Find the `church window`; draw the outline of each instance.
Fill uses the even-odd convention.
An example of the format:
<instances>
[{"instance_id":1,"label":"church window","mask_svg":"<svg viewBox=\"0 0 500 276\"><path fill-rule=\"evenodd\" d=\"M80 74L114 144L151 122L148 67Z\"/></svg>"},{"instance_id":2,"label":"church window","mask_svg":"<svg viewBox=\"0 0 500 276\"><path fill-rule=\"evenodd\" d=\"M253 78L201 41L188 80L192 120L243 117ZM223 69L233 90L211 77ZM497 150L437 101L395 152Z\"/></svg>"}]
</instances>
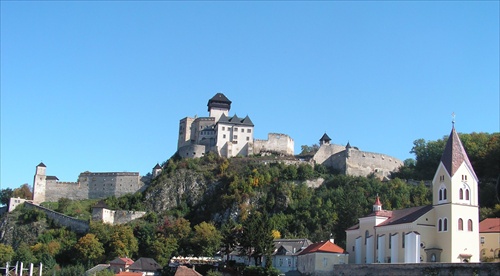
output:
<instances>
[{"instance_id":1,"label":"church window","mask_svg":"<svg viewBox=\"0 0 500 276\"><path fill-rule=\"evenodd\" d=\"M447 218L444 218L443 223L443 231L447 231Z\"/></svg>"},{"instance_id":2,"label":"church window","mask_svg":"<svg viewBox=\"0 0 500 276\"><path fill-rule=\"evenodd\" d=\"M473 223L471 219L469 219L468 222L468 231L473 231Z\"/></svg>"},{"instance_id":3,"label":"church window","mask_svg":"<svg viewBox=\"0 0 500 276\"><path fill-rule=\"evenodd\" d=\"M485 237L481 237L480 240L481 240L481 244L484 244L485 242Z\"/></svg>"},{"instance_id":4,"label":"church window","mask_svg":"<svg viewBox=\"0 0 500 276\"><path fill-rule=\"evenodd\" d=\"M402 235L402 248L405 248L405 232L403 232Z\"/></svg>"},{"instance_id":5,"label":"church window","mask_svg":"<svg viewBox=\"0 0 500 276\"><path fill-rule=\"evenodd\" d=\"M365 246L367 244L367 240L369 235L369 231L367 229L365 232Z\"/></svg>"},{"instance_id":6,"label":"church window","mask_svg":"<svg viewBox=\"0 0 500 276\"><path fill-rule=\"evenodd\" d=\"M441 201L443 198L442 193L442 189L440 189L439 192L439 200Z\"/></svg>"},{"instance_id":7,"label":"church window","mask_svg":"<svg viewBox=\"0 0 500 276\"><path fill-rule=\"evenodd\" d=\"M459 199L462 200L463 200L463 190L464 189L460 188L459 193Z\"/></svg>"},{"instance_id":8,"label":"church window","mask_svg":"<svg viewBox=\"0 0 500 276\"><path fill-rule=\"evenodd\" d=\"M468 200L469 200L470 194L469 189L466 189L465 192L465 199Z\"/></svg>"},{"instance_id":9,"label":"church window","mask_svg":"<svg viewBox=\"0 0 500 276\"><path fill-rule=\"evenodd\" d=\"M391 233L389 233L389 249L391 249L392 243Z\"/></svg>"},{"instance_id":10,"label":"church window","mask_svg":"<svg viewBox=\"0 0 500 276\"><path fill-rule=\"evenodd\" d=\"M441 232L442 230L442 219L439 219L438 222L438 231Z\"/></svg>"},{"instance_id":11,"label":"church window","mask_svg":"<svg viewBox=\"0 0 500 276\"><path fill-rule=\"evenodd\" d=\"M459 217L458 224L458 230L461 231L463 230L463 220L460 218Z\"/></svg>"},{"instance_id":12,"label":"church window","mask_svg":"<svg viewBox=\"0 0 500 276\"><path fill-rule=\"evenodd\" d=\"M446 188L444 188L443 193L443 200L446 200L447 198L447 192Z\"/></svg>"}]
</instances>

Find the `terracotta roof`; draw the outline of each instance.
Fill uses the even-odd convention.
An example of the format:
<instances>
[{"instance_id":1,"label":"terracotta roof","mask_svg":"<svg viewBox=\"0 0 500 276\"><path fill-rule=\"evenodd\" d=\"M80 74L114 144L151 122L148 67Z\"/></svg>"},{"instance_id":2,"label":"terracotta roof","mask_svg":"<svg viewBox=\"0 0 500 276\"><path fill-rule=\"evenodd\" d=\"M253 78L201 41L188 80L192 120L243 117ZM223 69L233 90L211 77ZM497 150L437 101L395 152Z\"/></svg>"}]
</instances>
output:
<instances>
[{"instance_id":1,"label":"terracotta roof","mask_svg":"<svg viewBox=\"0 0 500 276\"><path fill-rule=\"evenodd\" d=\"M478 179L469 160L467 155L458 135L453 127L449 137L446 144L445 149L441 158L441 161L450 175L453 176L463 162L465 162L472 172L473 176Z\"/></svg>"},{"instance_id":2,"label":"terracotta roof","mask_svg":"<svg viewBox=\"0 0 500 276\"><path fill-rule=\"evenodd\" d=\"M310 253L322 252L323 253L343 253L346 251L345 250L328 240L324 242L320 242L312 244L302 251L299 255L304 255Z\"/></svg>"},{"instance_id":3,"label":"terracotta roof","mask_svg":"<svg viewBox=\"0 0 500 276\"><path fill-rule=\"evenodd\" d=\"M174 275L175 276L200 276L203 275L199 273L194 270L194 269L186 267L187 266L180 265L182 266L177 267L177 269Z\"/></svg>"},{"instance_id":4,"label":"terracotta roof","mask_svg":"<svg viewBox=\"0 0 500 276\"><path fill-rule=\"evenodd\" d=\"M479 232L482 233L500 233L500 218L488 218L486 219L485 219L479 223Z\"/></svg>"},{"instance_id":5,"label":"terracotta roof","mask_svg":"<svg viewBox=\"0 0 500 276\"><path fill-rule=\"evenodd\" d=\"M374 204L375 205L383 206L381 205L383 204L381 204L379 196L378 197L377 195L376 200Z\"/></svg>"},{"instance_id":6,"label":"terracotta roof","mask_svg":"<svg viewBox=\"0 0 500 276\"><path fill-rule=\"evenodd\" d=\"M110 260L110 264L117 265L130 265L134 263L135 262L131 259L127 257L119 257L115 259L111 261Z\"/></svg>"},{"instance_id":7,"label":"terracotta roof","mask_svg":"<svg viewBox=\"0 0 500 276\"><path fill-rule=\"evenodd\" d=\"M150 258L146 258L142 257L137 260L130 266L129 265L129 270L146 272L147 271L157 271L162 269L162 268L154 259Z\"/></svg>"},{"instance_id":8,"label":"terracotta roof","mask_svg":"<svg viewBox=\"0 0 500 276\"><path fill-rule=\"evenodd\" d=\"M328 142L332 140L330 138L325 132L324 134L320 139L319 141L324 141Z\"/></svg>"},{"instance_id":9,"label":"terracotta roof","mask_svg":"<svg viewBox=\"0 0 500 276\"><path fill-rule=\"evenodd\" d=\"M46 167L46 166L42 161L41 163L36 166L38 167Z\"/></svg>"},{"instance_id":10,"label":"terracotta roof","mask_svg":"<svg viewBox=\"0 0 500 276\"><path fill-rule=\"evenodd\" d=\"M144 274L141 272L122 272L124 271L120 272L117 274L114 275L118 276L141 276Z\"/></svg>"}]
</instances>

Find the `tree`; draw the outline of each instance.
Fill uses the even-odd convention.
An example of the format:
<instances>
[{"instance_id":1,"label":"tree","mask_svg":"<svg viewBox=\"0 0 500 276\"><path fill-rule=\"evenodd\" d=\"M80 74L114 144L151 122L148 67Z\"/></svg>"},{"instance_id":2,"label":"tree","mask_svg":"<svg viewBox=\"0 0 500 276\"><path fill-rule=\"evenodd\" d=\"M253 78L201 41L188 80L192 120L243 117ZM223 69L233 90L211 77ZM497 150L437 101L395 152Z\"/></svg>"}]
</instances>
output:
<instances>
[{"instance_id":1,"label":"tree","mask_svg":"<svg viewBox=\"0 0 500 276\"><path fill-rule=\"evenodd\" d=\"M259 266L262 262L262 257L265 257L266 261L266 267L272 265L271 255L274 249L274 245L272 233L273 228L270 223L267 213L262 214L255 210L252 210L250 214L244 222L243 220L242 229L242 233L240 237L240 243L243 253L250 257L253 257L257 266Z\"/></svg>"},{"instance_id":2,"label":"tree","mask_svg":"<svg viewBox=\"0 0 500 276\"><path fill-rule=\"evenodd\" d=\"M166 266L168 263L172 255L172 253L176 251L178 247L177 240L172 237L165 237L159 234L152 244L150 249L154 259L162 266Z\"/></svg>"},{"instance_id":3,"label":"tree","mask_svg":"<svg viewBox=\"0 0 500 276\"><path fill-rule=\"evenodd\" d=\"M233 219L229 219L228 221L221 226L221 236L222 234L221 244L224 249L224 253L226 254L226 261L229 261L229 254L233 251L237 244L238 235L239 235L238 227L236 223Z\"/></svg>"},{"instance_id":4,"label":"tree","mask_svg":"<svg viewBox=\"0 0 500 276\"><path fill-rule=\"evenodd\" d=\"M32 199L33 197L33 195L30 186L26 183L20 187L13 190L12 197L17 197L25 199Z\"/></svg>"},{"instance_id":5,"label":"tree","mask_svg":"<svg viewBox=\"0 0 500 276\"><path fill-rule=\"evenodd\" d=\"M194 234L192 240L193 246L196 250L199 255L204 256L213 256L220 248L222 238L221 234L215 227L213 223L202 222L199 224L194 226Z\"/></svg>"},{"instance_id":6,"label":"tree","mask_svg":"<svg viewBox=\"0 0 500 276\"><path fill-rule=\"evenodd\" d=\"M7 189L2 189L0 192L0 203L3 205L8 205L9 203L9 201L12 196L13 190L9 188L5 188Z\"/></svg>"},{"instance_id":7,"label":"tree","mask_svg":"<svg viewBox=\"0 0 500 276\"><path fill-rule=\"evenodd\" d=\"M7 245L0 243L0 264L4 264L11 261L15 253L14 252L13 248L9 245Z\"/></svg>"},{"instance_id":8,"label":"tree","mask_svg":"<svg viewBox=\"0 0 500 276\"><path fill-rule=\"evenodd\" d=\"M78 240L77 244L75 245L75 249L78 255L78 258L84 262L82 263L94 263L102 259L105 253L103 245L94 234L89 233L84 236Z\"/></svg>"},{"instance_id":9,"label":"tree","mask_svg":"<svg viewBox=\"0 0 500 276\"><path fill-rule=\"evenodd\" d=\"M138 252L138 241L134 236L133 231L130 226L121 225L117 225L113 227L113 232L111 236L110 243L110 250L111 256L128 256L130 257Z\"/></svg>"}]
</instances>

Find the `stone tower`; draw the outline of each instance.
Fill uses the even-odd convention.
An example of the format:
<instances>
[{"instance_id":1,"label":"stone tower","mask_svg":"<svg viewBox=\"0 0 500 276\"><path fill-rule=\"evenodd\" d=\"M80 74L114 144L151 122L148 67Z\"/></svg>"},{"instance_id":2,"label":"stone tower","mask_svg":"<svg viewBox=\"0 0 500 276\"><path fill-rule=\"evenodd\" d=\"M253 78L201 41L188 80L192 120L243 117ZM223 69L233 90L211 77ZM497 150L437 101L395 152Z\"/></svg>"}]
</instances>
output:
<instances>
[{"instance_id":1,"label":"stone tower","mask_svg":"<svg viewBox=\"0 0 500 276\"><path fill-rule=\"evenodd\" d=\"M227 116L231 106L231 102L225 95L221 93L217 93L216 95L209 100L207 106L208 106L209 116L215 118L215 122L218 122L223 113L226 117Z\"/></svg>"},{"instance_id":2,"label":"stone tower","mask_svg":"<svg viewBox=\"0 0 500 276\"><path fill-rule=\"evenodd\" d=\"M37 204L41 203L45 201L46 179L46 164L45 166L42 162L36 166L36 171L34 176L33 187L33 202Z\"/></svg>"},{"instance_id":3,"label":"stone tower","mask_svg":"<svg viewBox=\"0 0 500 276\"><path fill-rule=\"evenodd\" d=\"M157 163L153 169L152 170L152 177L155 178L159 175L160 175L162 171L162 167Z\"/></svg>"},{"instance_id":4,"label":"stone tower","mask_svg":"<svg viewBox=\"0 0 500 276\"><path fill-rule=\"evenodd\" d=\"M440 245L439 248L448 248L451 250L443 250L440 257L442 262L479 262L479 231L478 186L478 179L470 162L458 135L453 126L435 175L433 179L433 206L435 210L436 222L436 239Z\"/></svg>"}]
</instances>

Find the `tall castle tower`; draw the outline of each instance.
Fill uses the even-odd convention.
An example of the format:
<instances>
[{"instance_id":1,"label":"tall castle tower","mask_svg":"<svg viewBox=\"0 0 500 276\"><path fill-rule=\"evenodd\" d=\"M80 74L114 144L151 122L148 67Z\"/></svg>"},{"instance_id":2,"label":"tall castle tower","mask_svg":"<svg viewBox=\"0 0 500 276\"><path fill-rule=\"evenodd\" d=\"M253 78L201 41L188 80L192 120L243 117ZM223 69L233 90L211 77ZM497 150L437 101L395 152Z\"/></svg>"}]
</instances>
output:
<instances>
[{"instance_id":1,"label":"tall castle tower","mask_svg":"<svg viewBox=\"0 0 500 276\"><path fill-rule=\"evenodd\" d=\"M474 171L453 124L451 133L449 137L439 165L433 180L433 206L435 211L436 223L436 233L435 238L440 247L447 250L443 250L441 254L441 262L479 262L479 219L478 196L478 179Z\"/></svg>"},{"instance_id":2,"label":"tall castle tower","mask_svg":"<svg viewBox=\"0 0 500 276\"><path fill-rule=\"evenodd\" d=\"M209 100L207 106L208 106L209 116L215 118L215 122L218 122L223 113L226 117L227 116L231 106L231 102L225 95L221 93L217 93L216 95Z\"/></svg>"},{"instance_id":3,"label":"tall castle tower","mask_svg":"<svg viewBox=\"0 0 500 276\"><path fill-rule=\"evenodd\" d=\"M42 162L36 166L36 171L34 176L33 187L33 202L38 204L45 201L46 179L46 167Z\"/></svg>"}]
</instances>

